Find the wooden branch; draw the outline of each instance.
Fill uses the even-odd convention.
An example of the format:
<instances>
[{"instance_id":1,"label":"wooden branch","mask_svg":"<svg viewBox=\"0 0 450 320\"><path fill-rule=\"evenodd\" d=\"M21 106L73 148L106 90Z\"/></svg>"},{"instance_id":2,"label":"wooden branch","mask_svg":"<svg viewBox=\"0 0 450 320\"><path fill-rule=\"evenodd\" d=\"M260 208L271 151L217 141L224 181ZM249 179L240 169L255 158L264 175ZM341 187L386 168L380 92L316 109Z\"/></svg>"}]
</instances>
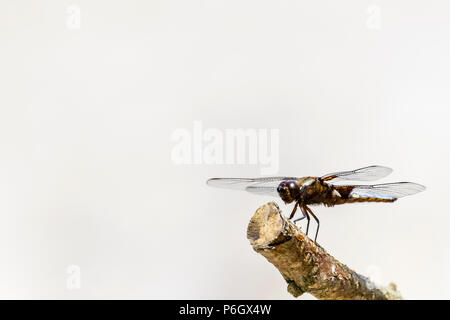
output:
<instances>
[{"instance_id":1,"label":"wooden branch","mask_svg":"<svg viewBox=\"0 0 450 320\"><path fill-rule=\"evenodd\" d=\"M254 250L262 255L278 269L288 284L288 291L296 298L306 291L319 299L345 299L384 300L402 299L395 285L391 283L388 287L378 287L367 278L355 272L334 258L321 247L309 238L296 226L289 220L282 215L280 210L276 203L270 202L259 208L252 218L248 226L247 236Z\"/></svg>"}]
</instances>

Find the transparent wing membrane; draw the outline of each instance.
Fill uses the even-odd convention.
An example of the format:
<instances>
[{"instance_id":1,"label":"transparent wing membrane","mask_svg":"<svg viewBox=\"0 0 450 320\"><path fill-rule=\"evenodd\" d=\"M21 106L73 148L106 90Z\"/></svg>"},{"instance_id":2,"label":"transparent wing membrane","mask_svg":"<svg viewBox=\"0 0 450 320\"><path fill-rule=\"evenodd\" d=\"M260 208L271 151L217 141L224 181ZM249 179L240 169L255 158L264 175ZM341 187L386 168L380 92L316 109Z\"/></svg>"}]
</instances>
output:
<instances>
[{"instance_id":1,"label":"transparent wing membrane","mask_svg":"<svg viewBox=\"0 0 450 320\"><path fill-rule=\"evenodd\" d=\"M390 174L393 170L390 168L382 166L377 166L373 165L375 166L370 166L350 171L344 171L332 173L323 176L320 178L324 181L329 181L333 180L333 182L337 182L342 180L365 181L371 181L383 178Z\"/></svg>"},{"instance_id":2,"label":"transparent wing membrane","mask_svg":"<svg viewBox=\"0 0 450 320\"><path fill-rule=\"evenodd\" d=\"M245 190L251 193L255 194L273 196L278 196L277 187L278 186L269 187L271 186L259 186L256 185L252 186L248 186Z\"/></svg>"},{"instance_id":3,"label":"transparent wing membrane","mask_svg":"<svg viewBox=\"0 0 450 320\"><path fill-rule=\"evenodd\" d=\"M294 177L266 177L264 178L212 178L207 181L207 185L220 188L239 190L244 190L256 194L264 195L277 196L278 195L276 189L280 182L287 179L298 179Z\"/></svg>"},{"instance_id":4,"label":"transparent wing membrane","mask_svg":"<svg viewBox=\"0 0 450 320\"><path fill-rule=\"evenodd\" d=\"M425 190L424 186L419 184L408 182L399 182L395 183L391 183L372 185L362 185L354 186L348 197L357 197L376 198L394 200L405 196L412 195Z\"/></svg>"}]
</instances>

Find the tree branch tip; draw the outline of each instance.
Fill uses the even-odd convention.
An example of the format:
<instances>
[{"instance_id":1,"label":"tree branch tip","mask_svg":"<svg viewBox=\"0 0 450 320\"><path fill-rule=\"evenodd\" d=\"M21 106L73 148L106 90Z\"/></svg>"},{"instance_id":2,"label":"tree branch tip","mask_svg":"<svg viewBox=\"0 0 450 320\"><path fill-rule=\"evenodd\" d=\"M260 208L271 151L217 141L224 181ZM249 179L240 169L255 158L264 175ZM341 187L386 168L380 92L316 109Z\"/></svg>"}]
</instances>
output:
<instances>
[{"instance_id":1,"label":"tree branch tip","mask_svg":"<svg viewBox=\"0 0 450 320\"><path fill-rule=\"evenodd\" d=\"M397 289L396 285L392 283L386 287L378 287L367 278L355 272L327 253L325 249L312 240L287 218L282 215L279 206L274 202L269 202L258 208L249 223L247 230L247 237L254 250L263 256L278 269L288 284L287 289L295 298L307 292L320 299L402 299Z\"/></svg>"}]
</instances>

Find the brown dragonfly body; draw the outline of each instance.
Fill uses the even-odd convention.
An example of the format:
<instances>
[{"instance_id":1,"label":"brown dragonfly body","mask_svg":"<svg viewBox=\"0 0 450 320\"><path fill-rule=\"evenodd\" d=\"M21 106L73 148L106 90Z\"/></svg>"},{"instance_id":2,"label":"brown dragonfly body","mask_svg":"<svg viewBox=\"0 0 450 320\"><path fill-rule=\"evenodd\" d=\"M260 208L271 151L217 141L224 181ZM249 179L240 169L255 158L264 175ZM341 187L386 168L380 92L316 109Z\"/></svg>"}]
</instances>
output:
<instances>
[{"instance_id":1,"label":"brown dragonfly body","mask_svg":"<svg viewBox=\"0 0 450 320\"><path fill-rule=\"evenodd\" d=\"M354 186L338 186L327 184L323 179L316 177L306 177L295 180L286 180L280 183L277 189L278 192L283 201L288 204L296 201L305 205L311 205L322 204L329 207L341 204L357 202L394 202L397 198L382 198L366 196L362 196L354 194L350 196L351 192L354 188Z\"/></svg>"},{"instance_id":2,"label":"brown dragonfly body","mask_svg":"<svg viewBox=\"0 0 450 320\"><path fill-rule=\"evenodd\" d=\"M401 182L370 185L336 185L332 183L341 180L371 181L384 177L391 173L392 169L381 166L370 166L350 171L343 171L325 175L321 177L312 177L310 176L301 178L293 177L273 177L249 179L243 178L215 178L208 180L207 184L212 186L226 188L245 190L252 193L267 195L279 196L286 204L295 203L294 207L289 219L293 219L298 207L302 214L301 218L294 220L296 222L305 218L308 220L306 234L308 234L309 229L310 215L315 219L318 224L315 237L316 241L320 224L319 220L308 206L322 204L329 207L342 204L360 202L393 202L401 197L414 194L421 191L426 190L424 186L415 183L407 182Z\"/></svg>"}]
</instances>

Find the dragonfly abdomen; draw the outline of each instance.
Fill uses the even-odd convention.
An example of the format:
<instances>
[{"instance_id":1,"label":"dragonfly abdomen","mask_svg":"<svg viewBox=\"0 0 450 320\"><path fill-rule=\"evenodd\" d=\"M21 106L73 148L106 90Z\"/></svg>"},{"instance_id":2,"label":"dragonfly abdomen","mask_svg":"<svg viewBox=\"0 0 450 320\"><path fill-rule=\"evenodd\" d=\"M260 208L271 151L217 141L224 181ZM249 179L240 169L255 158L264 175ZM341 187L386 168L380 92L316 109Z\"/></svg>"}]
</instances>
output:
<instances>
[{"instance_id":1,"label":"dragonfly abdomen","mask_svg":"<svg viewBox=\"0 0 450 320\"><path fill-rule=\"evenodd\" d=\"M391 197L379 197L372 195L368 195L362 194L353 190L355 186L332 186L331 196L329 201L325 201L324 204L330 206L348 203L365 202L393 202L397 200L397 198Z\"/></svg>"},{"instance_id":2,"label":"dragonfly abdomen","mask_svg":"<svg viewBox=\"0 0 450 320\"><path fill-rule=\"evenodd\" d=\"M347 199L342 199L342 202L337 204L351 203L360 202L393 202L397 200L396 198L387 199L387 198L368 197L362 196L354 197L354 196Z\"/></svg>"}]
</instances>

